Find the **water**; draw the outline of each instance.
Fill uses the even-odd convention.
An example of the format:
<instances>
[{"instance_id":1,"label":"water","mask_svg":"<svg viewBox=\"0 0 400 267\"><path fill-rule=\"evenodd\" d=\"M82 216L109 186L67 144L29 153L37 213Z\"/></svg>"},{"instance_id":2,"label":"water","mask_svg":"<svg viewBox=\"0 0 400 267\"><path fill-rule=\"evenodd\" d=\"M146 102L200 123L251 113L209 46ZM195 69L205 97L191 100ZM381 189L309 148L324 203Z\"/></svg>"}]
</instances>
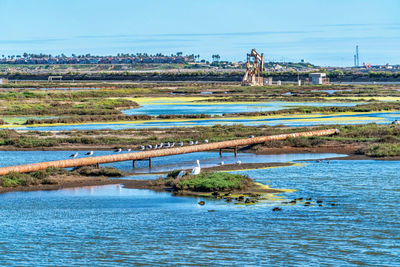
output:
<instances>
[{"instance_id":1,"label":"water","mask_svg":"<svg viewBox=\"0 0 400 267\"><path fill-rule=\"evenodd\" d=\"M315 154L305 153L292 154L270 155L259 155L248 153L238 153L238 157L234 157L233 153L224 151L221 159L218 152L201 152L155 158L152 159L153 168L149 171L148 162L136 161L136 168L132 170L132 161L127 161L103 164L100 166L109 167L114 167L126 172L135 173L152 173L167 172L178 169L190 169L196 166L196 160L200 160L202 167L211 167L218 166L223 160L225 164L234 164L239 160L243 163L255 163L288 162L297 160L314 159L312 160L327 158L347 156L342 154L328 153ZM75 151L0 151L0 167L41 162L69 159L69 156L77 152ZM114 155L118 153L112 151L94 151L94 156ZM80 151L77 158L82 158L87 157L84 151Z\"/></svg>"},{"instance_id":2,"label":"water","mask_svg":"<svg viewBox=\"0 0 400 267\"><path fill-rule=\"evenodd\" d=\"M260 102L250 103L246 102L242 103L239 102L230 104L231 103L200 102L192 102L181 100L171 99L173 100L166 99L151 102L139 103L142 107L121 111L127 115L135 115L142 114L156 116L161 115L178 114L176 115L199 114L218 115L245 112L261 112L272 111L307 106L317 107L330 106L340 106L347 107L356 106L360 102L353 102L349 103L341 102Z\"/></svg>"},{"instance_id":3,"label":"water","mask_svg":"<svg viewBox=\"0 0 400 267\"><path fill-rule=\"evenodd\" d=\"M331 89L333 90L312 90L312 92L325 92L331 95L336 93L337 92L349 92L354 90L350 89L338 90Z\"/></svg>"},{"instance_id":4,"label":"water","mask_svg":"<svg viewBox=\"0 0 400 267\"><path fill-rule=\"evenodd\" d=\"M336 115L326 114L296 114L283 115L278 117L269 117L225 118L193 119L165 120L155 120L131 122L125 122L93 123L74 125L65 125L47 126L43 125L33 126L12 126L7 128L23 130L50 131L83 130L91 130L110 129L114 130L136 128L134 129L149 128L187 127L221 125L230 125L241 124L247 126L257 126L266 125L271 126L282 125L296 127L323 125L334 125L338 124L342 125L374 123L381 124L389 124L396 120L400 120L400 112L397 111L393 112L383 112L340 114Z\"/></svg>"},{"instance_id":5,"label":"water","mask_svg":"<svg viewBox=\"0 0 400 267\"><path fill-rule=\"evenodd\" d=\"M330 164L324 163L306 162L304 166L249 171L243 172L261 182L269 184L274 188L294 188L298 192L281 194L279 198L290 199L301 197L310 197L324 200L324 207L298 205L287 206L271 201L253 206L238 206L220 201L205 200L206 206L197 206L198 198L174 197L167 193L157 193L145 190L125 189L118 185L43 192L9 193L0 195L0 225L2 232L0 239L0 263L4 265L98 265L102 266L125 265L232 265L236 266L283 265L322 265L349 266L353 265L400 266L400 216L398 211L400 203L400 182L398 170L399 161L353 161L331 160ZM272 212L274 206L282 206L283 212ZM338 206L333 207L329 204L337 202Z\"/></svg>"}]
</instances>

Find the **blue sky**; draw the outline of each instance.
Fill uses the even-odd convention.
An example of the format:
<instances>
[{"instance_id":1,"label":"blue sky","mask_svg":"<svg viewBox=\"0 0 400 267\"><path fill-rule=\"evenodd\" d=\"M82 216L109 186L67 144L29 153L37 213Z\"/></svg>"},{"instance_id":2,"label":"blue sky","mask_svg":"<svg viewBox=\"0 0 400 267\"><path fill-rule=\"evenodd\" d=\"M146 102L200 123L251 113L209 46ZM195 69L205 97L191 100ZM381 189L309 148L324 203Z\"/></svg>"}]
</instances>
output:
<instances>
[{"instance_id":1,"label":"blue sky","mask_svg":"<svg viewBox=\"0 0 400 267\"><path fill-rule=\"evenodd\" d=\"M315 64L349 66L353 64L353 56L356 44L360 45L360 62L368 62L374 64L400 64L400 0L209 0L111 0L0 0L0 55L20 54L24 53L79 54L87 53L105 55L121 52L128 53L142 52L171 54L180 51L189 54L200 54L202 58L210 59L212 54L220 54L221 59L234 60L244 60L247 52L253 47L264 53L269 60L297 61L304 59Z\"/></svg>"}]
</instances>

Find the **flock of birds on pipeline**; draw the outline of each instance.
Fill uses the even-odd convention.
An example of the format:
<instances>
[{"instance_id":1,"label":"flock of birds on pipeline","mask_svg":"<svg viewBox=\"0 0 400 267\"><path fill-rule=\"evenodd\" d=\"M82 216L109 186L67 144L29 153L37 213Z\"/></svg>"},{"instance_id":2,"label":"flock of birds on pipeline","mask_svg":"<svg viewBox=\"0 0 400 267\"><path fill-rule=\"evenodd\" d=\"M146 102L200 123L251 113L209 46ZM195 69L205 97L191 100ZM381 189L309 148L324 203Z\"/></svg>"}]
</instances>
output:
<instances>
[{"instance_id":1,"label":"flock of birds on pipeline","mask_svg":"<svg viewBox=\"0 0 400 267\"><path fill-rule=\"evenodd\" d=\"M175 142L172 143L168 142L166 143L162 143L154 145L149 144L144 146L145 145L142 145L137 148L141 151L149 150L153 150L167 148L172 148L176 146L178 147L182 147L184 146L184 142L180 142L176 144L175 144ZM190 141L189 140L188 145L192 146L193 145L197 145L200 143L197 141ZM116 153L120 153L124 151L123 148L119 148L113 151ZM93 156L94 152L95 151L91 151L84 154L87 156ZM72 158L74 158L78 157L79 153L77 152L69 156ZM203 143L205 144L209 143L209 141L204 139ZM130 152L133 150L129 148L125 150L125 151ZM250 138L254 138L254 136L252 135L248 137Z\"/></svg>"}]
</instances>

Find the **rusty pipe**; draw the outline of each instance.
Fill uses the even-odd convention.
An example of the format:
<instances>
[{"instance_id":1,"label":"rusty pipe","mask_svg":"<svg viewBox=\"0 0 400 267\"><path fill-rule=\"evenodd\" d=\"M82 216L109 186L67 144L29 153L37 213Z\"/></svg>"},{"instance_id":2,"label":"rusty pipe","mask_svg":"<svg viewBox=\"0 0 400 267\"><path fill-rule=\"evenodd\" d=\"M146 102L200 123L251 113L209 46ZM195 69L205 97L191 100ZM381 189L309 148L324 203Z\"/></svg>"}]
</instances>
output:
<instances>
[{"instance_id":1,"label":"rusty pipe","mask_svg":"<svg viewBox=\"0 0 400 267\"><path fill-rule=\"evenodd\" d=\"M278 140L284 140L290 138L302 137L321 136L331 135L339 133L339 129L330 129L326 130L321 130L304 132L269 136L265 136L252 138L242 139L190 146L148 151L111 155L74 159L62 160L47 162L28 164L5 167L0 168L0 176L6 175L12 172L25 173L31 172L39 170L44 170L50 167L63 168L94 165L99 164L116 162L158 157L206 151L232 147L241 146L264 143L264 142Z\"/></svg>"}]
</instances>

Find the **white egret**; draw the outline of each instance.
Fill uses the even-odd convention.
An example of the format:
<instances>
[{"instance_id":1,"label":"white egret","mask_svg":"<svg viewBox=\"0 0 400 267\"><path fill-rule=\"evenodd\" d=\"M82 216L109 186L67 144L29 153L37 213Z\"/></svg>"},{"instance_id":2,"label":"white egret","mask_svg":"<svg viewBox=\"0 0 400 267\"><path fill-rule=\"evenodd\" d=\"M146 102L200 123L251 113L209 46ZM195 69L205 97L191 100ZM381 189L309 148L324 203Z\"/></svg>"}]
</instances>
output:
<instances>
[{"instance_id":1,"label":"white egret","mask_svg":"<svg viewBox=\"0 0 400 267\"><path fill-rule=\"evenodd\" d=\"M200 174L201 170L200 163L200 161L198 160L196 161L197 165L194 169L193 167L192 174L192 175L196 175Z\"/></svg>"}]
</instances>

